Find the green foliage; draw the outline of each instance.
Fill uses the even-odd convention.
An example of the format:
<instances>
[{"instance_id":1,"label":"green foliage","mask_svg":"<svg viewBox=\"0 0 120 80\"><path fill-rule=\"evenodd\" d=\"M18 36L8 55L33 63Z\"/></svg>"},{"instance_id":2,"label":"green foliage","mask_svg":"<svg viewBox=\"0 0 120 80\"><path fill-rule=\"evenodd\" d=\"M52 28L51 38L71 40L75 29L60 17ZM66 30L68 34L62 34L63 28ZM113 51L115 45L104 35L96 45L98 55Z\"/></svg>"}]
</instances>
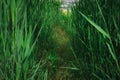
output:
<instances>
[{"instance_id":1,"label":"green foliage","mask_svg":"<svg viewBox=\"0 0 120 80\"><path fill-rule=\"evenodd\" d=\"M36 56L35 50L36 42L37 42L40 35L42 33L43 36L48 35L48 32L49 26L53 25L53 24L55 21L53 17L54 14L55 16L57 12L54 12L58 10L57 6L59 6L58 2L51 3L55 0L48 1L46 0L42 1L44 0L27 0L1 0L0 3L0 26L0 67L0 79L5 80L9 80L7 79L14 80L19 80L34 79L39 66L40 66L35 59L35 54ZM34 66L37 66L34 71ZM52 6L56 6L55 8ZM44 37L43 40L45 40ZM55 19L57 19L56 17Z\"/></svg>"},{"instance_id":2,"label":"green foliage","mask_svg":"<svg viewBox=\"0 0 120 80\"><path fill-rule=\"evenodd\" d=\"M73 48L75 52L82 64L79 64L81 69L81 71L77 73L79 74L79 75L78 78L87 80L89 79L94 80L92 79L107 80L105 79L111 80L115 80L119 78L120 76L120 69L119 64L120 56L118 50L120 47L117 45L120 45L119 41L119 37L115 37L119 34L119 31L117 31L119 28L119 23L120 19L118 18L120 13L118 10L119 9L118 4L120 4L120 0L116 0L116 2L111 1L113 0L90 0L88 1L84 0L80 0L77 4L76 2L76 6L72 8L73 13L72 18L73 16L73 23L76 28L77 32L76 34L76 38L74 42ZM84 76L83 78L80 78L79 76ZM87 78L84 77L87 75Z\"/></svg>"},{"instance_id":3,"label":"green foliage","mask_svg":"<svg viewBox=\"0 0 120 80\"><path fill-rule=\"evenodd\" d=\"M58 80L62 79L67 80L118 80L120 77L120 56L119 52L120 48L120 10L119 3L120 5L120 0L112 1L114 0L79 0L72 8L69 14L65 15L60 10L60 6L62 3L58 0L0 0L0 80Z\"/></svg>"}]
</instances>

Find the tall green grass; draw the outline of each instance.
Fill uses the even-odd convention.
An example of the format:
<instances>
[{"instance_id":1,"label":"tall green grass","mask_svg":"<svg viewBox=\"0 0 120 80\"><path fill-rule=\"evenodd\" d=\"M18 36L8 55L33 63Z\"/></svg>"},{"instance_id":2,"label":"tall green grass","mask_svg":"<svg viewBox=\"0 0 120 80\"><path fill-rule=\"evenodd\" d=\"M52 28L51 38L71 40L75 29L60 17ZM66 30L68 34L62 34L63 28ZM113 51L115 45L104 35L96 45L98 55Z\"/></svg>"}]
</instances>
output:
<instances>
[{"instance_id":1,"label":"tall green grass","mask_svg":"<svg viewBox=\"0 0 120 80\"><path fill-rule=\"evenodd\" d=\"M62 79L67 80L118 80L120 77L120 57L119 53L120 45L120 22L119 24L120 18L120 10L119 6L120 2L119 0L114 1L110 0L81 0L73 6L72 10L70 14L66 15L60 11L60 7L61 3L57 0L0 0L0 80L58 80Z\"/></svg>"},{"instance_id":2,"label":"tall green grass","mask_svg":"<svg viewBox=\"0 0 120 80\"><path fill-rule=\"evenodd\" d=\"M48 39L47 38L49 35L50 29L54 24L56 20L57 22L57 16L54 16L59 12L58 10L59 2L57 2L53 0L48 1L46 0L22 0L1 0L0 3L0 79L3 80L28 80L26 79L35 80L47 80L48 72L47 68L43 68L45 63L47 67L46 59L41 57L37 60L36 56L38 55L36 51L37 48L42 45L46 44ZM45 45L44 48L46 48ZM38 48L40 49L42 47Z\"/></svg>"},{"instance_id":3,"label":"tall green grass","mask_svg":"<svg viewBox=\"0 0 120 80\"><path fill-rule=\"evenodd\" d=\"M120 48L119 46L120 44L119 36L116 36L120 34L118 30L119 30L119 21L120 13L118 5L120 2L119 0L116 0L116 2L106 0L90 0L88 1L84 0L80 0L72 10L73 12L73 23L76 28L77 32L76 38L75 40L74 47L73 47L76 54L77 56L78 54L78 58L81 63L79 67L82 69L76 74L80 74L78 75L78 79L85 80L90 80L88 79L95 80L115 80L119 79L120 75L120 67L119 62L120 58L118 49ZM80 78L79 76L84 76ZM79 45L76 45L77 44Z\"/></svg>"},{"instance_id":4,"label":"tall green grass","mask_svg":"<svg viewBox=\"0 0 120 80\"><path fill-rule=\"evenodd\" d=\"M33 37L34 31L32 30L32 26L34 25L29 24L28 20L27 11L27 6L23 0L15 1L17 0L5 0L7 1L1 0L1 7L0 5L1 10L1 14L0 20L1 18L0 25L0 33L1 47L1 51L0 56L1 54L0 63L1 61L0 71L1 69L0 76L1 74L0 79L5 80L18 80L22 79L26 80L29 74L30 76L31 72L29 72L30 67L32 67L32 65L36 65L34 59L30 56L33 54L33 49L35 45L36 41L32 39ZM31 60L30 58L31 57Z\"/></svg>"}]
</instances>

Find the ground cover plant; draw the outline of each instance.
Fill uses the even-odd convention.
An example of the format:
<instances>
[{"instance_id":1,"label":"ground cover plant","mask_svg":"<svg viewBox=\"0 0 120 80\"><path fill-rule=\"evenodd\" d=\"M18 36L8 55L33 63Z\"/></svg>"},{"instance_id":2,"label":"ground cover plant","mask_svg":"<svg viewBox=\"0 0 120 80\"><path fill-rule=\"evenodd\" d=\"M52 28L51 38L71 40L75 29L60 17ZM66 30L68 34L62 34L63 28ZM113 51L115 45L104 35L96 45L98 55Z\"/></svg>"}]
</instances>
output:
<instances>
[{"instance_id":1,"label":"ground cover plant","mask_svg":"<svg viewBox=\"0 0 120 80\"><path fill-rule=\"evenodd\" d=\"M71 9L71 11L66 12L62 12L59 6L63 3L58 0L0 0L0 80L120 80L120 56L119 52L120 48L120 6L120 1L118 0L115 1L111 0L79 0Z\"/></svg>"}]
</instances>

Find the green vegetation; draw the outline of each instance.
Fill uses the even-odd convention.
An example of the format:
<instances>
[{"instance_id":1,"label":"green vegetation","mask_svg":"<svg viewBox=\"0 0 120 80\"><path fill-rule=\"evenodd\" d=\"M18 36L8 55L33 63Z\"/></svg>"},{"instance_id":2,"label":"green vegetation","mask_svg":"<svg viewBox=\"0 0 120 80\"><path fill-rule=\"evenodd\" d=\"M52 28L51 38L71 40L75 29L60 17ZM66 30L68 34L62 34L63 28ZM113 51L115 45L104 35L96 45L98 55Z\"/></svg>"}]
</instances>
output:
<instances>
[{"instance_id":1,"label":"green vegetation","mask_svg":"<svg viewBox=\"0 0 120 80\"><path fill-rule=\"evenodd\" d=\"M120 6L119 8L120 1L118 0L115 1L115 2L111 0L80 0L80 2L78 3L76 3L76 7L73 8L73 23L75 26L77 31L77 35L75 41L73 42L75 42L73 47L75 52L79 59L79 62L81 62L79 67L82 69L76 74L79 74L78 78L78 79L83 80L118 80L120 77L120 67L119 63L120 59L119 51L120 47L120 30L119 32L120 27L119 24L120 26L119 20L120 22ZM81 79L79 76L82 76Z\"/></svg>"},{"instance_id":2,"label":"green vegetation","mask_svg":"<svg viewBox=\"0 0 120 80\"><path fill-rule=\"evenodd\" d=\"M120 48L120 10L119 3L120 5L120 0L112 1L114 0L81 0L72 7L70 13L63 13L60 9L61 3L57 0L0 0L0 80L120 80L120 56L119 52Z\"/></svg>"}]
</instances>

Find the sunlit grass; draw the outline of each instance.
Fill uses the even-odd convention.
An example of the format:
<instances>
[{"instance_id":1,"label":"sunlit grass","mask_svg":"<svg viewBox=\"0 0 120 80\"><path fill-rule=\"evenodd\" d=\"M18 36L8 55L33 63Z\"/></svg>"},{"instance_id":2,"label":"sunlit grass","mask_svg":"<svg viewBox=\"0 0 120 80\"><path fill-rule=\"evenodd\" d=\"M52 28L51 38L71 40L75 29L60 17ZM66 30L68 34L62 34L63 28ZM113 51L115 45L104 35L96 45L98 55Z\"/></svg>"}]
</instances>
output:
<instances>
[{"instance_id":1,"label":"sunlit grass","mask_svg":"<svg viewBox=\"0 0 120 80\"><path fill-rule=\"evenodd\" d=\"M61 9L61 12L66 16L70 16L71 14L71 10L63 9Z\"/></svg>"}]
</instances>

